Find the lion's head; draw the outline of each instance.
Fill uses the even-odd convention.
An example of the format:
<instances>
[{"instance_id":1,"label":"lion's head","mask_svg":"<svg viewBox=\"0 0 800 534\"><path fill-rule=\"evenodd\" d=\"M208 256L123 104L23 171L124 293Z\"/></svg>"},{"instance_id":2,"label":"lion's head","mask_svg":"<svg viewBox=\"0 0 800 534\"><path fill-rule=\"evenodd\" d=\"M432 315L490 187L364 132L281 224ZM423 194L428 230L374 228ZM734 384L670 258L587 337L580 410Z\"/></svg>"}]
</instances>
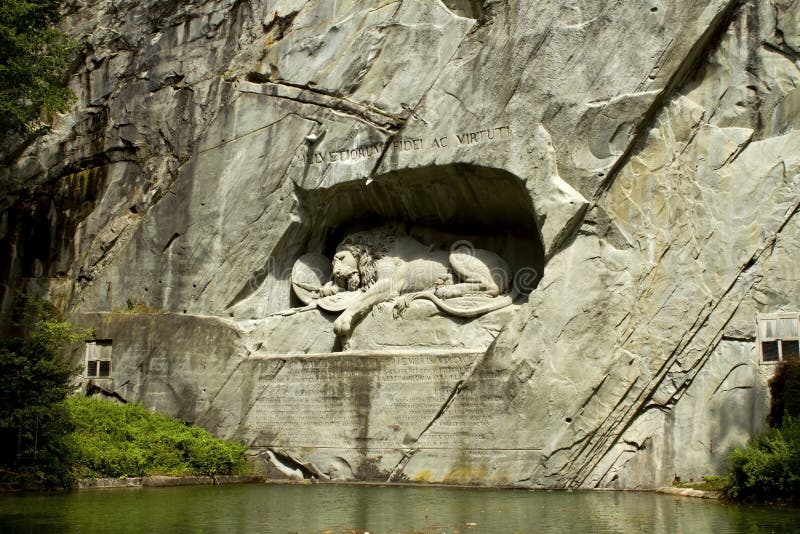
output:
<instances>
[{"instance_id":1,"label":"lion's head","mask_svg":"<svg viewBox=\"0 0 800 534\"><path fill-rule=\"evenodd\" d=\"M387 254L396 236L393 228L387 227L354 233L346 237L337 248L332 263L334 280L341 286L353 291L358 289L365 290L376 282L377 276L376 262Z\"/></svg>"}]
</instances>

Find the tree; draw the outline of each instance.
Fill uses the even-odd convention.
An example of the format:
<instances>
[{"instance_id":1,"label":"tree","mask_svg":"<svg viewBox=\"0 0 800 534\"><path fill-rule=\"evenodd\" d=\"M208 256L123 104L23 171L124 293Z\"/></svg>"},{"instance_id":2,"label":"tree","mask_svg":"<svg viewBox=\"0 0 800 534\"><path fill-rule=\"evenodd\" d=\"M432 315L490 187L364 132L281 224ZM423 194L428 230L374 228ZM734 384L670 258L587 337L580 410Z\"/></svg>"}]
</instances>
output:
<instances>
[{"instance_id":1,"label":"tree","mask_svg":"<svg viewBox=\"0 0 800 534\"><path fill-rule=\"evenodd\" d=\"M730 486L727 490L728 495L739 500L757 500L762 501L788 499L797 502L800 497L800 362L793 360L780 362L770 383L771 409L768 419L771 428L765 433L757 436L750 441L745 448L734 449L730 455L731 467Z\"/></svg>"},{"instance_id":2,"label":"tree","mask_svg":"<svg viewBox=\"0 0 800 534\"><path fill-rule=\"evenodd\" d=\"M794 360L783 360L777 366L775 372L769 383L771 402L771 408L768 420L769 425L774 428L781 428L785 416L800 418L800 361Z\"/></svg>"},{"instance_id":3,"label":"tree","mask_svg":"<svg viewBox=\"0 0 800 534\"><path fill-rule=\"evenodd\" d=\"M73 93L62 83L75 52L75 46L64 34L55 28L59 15L59 0L1 0L0 5L0 136L14 132L27 136L39 133L46 127L40 117L68 110L74 98Z\"/></svg>"},{"instance_id":4,"label":"tree","mask_svg":"<svg viewBox=\"0 0 800 534\"><path fill-rule=\"evenodd\" d=\"M26 474L37 473L39 479L34 482L52 485L65 485L67 473L67 449L63 439L70 430L62 402L72 390L71 382L77 371L60 354L64 346L85 338L87 333L76 329L68 323L58 320L49 312L43 315L40 311L23 313L23 336L0 340L0 465L15 478L24 478ZM42 310L41 304L26 298L27 309Z\"/></svg>"}]
</instances>

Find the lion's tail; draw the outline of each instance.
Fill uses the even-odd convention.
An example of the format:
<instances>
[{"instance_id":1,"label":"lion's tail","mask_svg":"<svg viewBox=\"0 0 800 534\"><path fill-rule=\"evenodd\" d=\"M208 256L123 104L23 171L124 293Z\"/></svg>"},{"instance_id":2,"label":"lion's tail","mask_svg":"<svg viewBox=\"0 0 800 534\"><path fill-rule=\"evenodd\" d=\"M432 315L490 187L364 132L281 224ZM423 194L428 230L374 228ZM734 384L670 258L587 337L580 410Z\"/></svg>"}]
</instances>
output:
<instances>
[{"instance_id":1,"label":"lion's tail","mask_svg":"<svg viewBox=\"0 0 800 534\"><path fill-rule=\"evenodd\" d=\"M431 292L421 292L412 294L407 296L409 301L419 299L426 299L432 302L441 310L451 315L464 318L472 318L510 306L519 295L515 290L510 294L497 297L486 303L474 308L466 308L453 306Z\"/></svg>"}]
</instances>

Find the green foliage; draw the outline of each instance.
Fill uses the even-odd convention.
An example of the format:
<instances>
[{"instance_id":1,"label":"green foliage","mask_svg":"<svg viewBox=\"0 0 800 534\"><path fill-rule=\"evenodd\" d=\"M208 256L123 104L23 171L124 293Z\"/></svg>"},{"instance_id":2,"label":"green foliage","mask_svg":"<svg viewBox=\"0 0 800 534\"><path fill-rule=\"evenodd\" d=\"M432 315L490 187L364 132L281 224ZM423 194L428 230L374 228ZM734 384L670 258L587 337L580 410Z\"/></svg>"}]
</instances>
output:
<instances>
[{"instance_id":1,"label":"green foliage","mask_svg":"<svg viewBox=\"0 0 800 534\"><path fill-rule=\"evenodd\" d=\"M75 45L63 34L54 27L59 17L58 11L60 0L1 0L0 5L0 136L13 131L28 135L39 133L44 128L40 116L66 111L74 99L74 94L61 83L75 54Z\"/></svg>"},{"instance_id":2,"label":"green foliage","mask_svg":"<svg viewBox=\"0 0 800 534\"><path fill-rule=\"evenodd\" d=\"M681 488L689 488L704 491L727 491L731 483L729 475L707 475L702 477L702 481L698 482L676 482L674 485Z\"/></svg>"},{"instance_id":3,"label":"green foliage","mask_svg":"<svg viewBox=\"0 0 800 534\"><path fill-rule=\"evenodd\" d=\"M729 487L731 482L729 475L707 475L702 477L703 481L702 483L698 484L697 489L705 491L726 491Z\"/></svg>"},{"instance_id":4,"label":"green foliage","mask_svg":"<svg viewBox=\"0 0 800 534\"><path fill-rule=\"evenodd\" d=\"M70 381L77 371L59 356L62 347L82 339L89 333L76 329L68 323L56 320L44 302L24 298L22 309L24 335L17 337L0 340L0 438L0 465L5 471L28 481L49 485L65 485L69 477L66 465L69 455L63 440L70 430L61 403L71 391Z\"/></svg>"},{"instance_id":5,"label":"green foliage","mask_svg":"<svg viewBox=\"0 0 800 534\"><path fill-rule=\"evenodd\" d=\"M775 373L769 383L771 402L771 409L768 420L770 426L777 428L782 427L784 416L800 417L800 361L794 360L780 362L776 368Z\"/></svg>"},{"instance_id":6,"label":"green foliage","mask_svg":"<svg viewBox=\"0 0 800 534\"><path fill-rule=\"evenodd\" d=\"M730 455L731 467L730 484L726 491L729 497L738 500L753 500L757 501L786 500L797 501L800 497L800 361L784 361L779 363L770 382L771 409L768 419L771 429L750 441L746 448L735 449Z\"/></svg>"},{"instance_id":7,"label":"green foliage","mask_svg":"<svg viewBox=\"0 0 800 534\"><path fill-rule=\"evenodd\" d=\"M55 310L47 302L21 295L16 313L17 325L23 335L0 341L0 482L14 486L69 486L75 477L166 475L211 475L240 473L246 470L245 446L216 439L206 431L149 411L138 404L121 405L85 397L67 397L73 391L72 380L78 371L59 356L65 346L86 339L90 334L56 318Z\"/></svg>"},{"instance_id":8,"label":"green foliage","mask_svg":"<svg viewBox=\"0 0 800 534\"><path fill-rule=\"evenodd\" d=\"M65 402L75 431L71 434L69 443L74 459L74 473L80 477L126 477L156 475L203 475L234 474L244 472L246 468L245 446L215 438L206 431L150 411L138 404L119 404L92 398L72 397Z\"/></svg>"},{"instance_id":9,"label":"green foliage","mask_svg":"<svg viewBox=\"0 0 800 534\"><path fill-rule=\"evenodd\" d=\"M730 497L740 500L762 500L785 499L796 500L800 495L800 419L785 416L783 427L770 430L766 433L755 438L743 449L735 449L730 456L732 466L731 479L731 488L727 491Z\"/></svg>"}]
</instances>

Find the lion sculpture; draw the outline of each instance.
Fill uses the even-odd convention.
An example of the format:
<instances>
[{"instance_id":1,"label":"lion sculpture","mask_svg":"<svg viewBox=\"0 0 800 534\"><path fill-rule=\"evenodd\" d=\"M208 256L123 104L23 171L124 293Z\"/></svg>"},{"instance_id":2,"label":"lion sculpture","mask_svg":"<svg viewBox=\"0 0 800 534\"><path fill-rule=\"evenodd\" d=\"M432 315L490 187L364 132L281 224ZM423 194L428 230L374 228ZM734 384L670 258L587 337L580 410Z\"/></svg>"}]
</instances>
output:
<instances>
[{"instance_id":1,"label":"lion sculpture","mask_svg":"<svg viewBox=\"0 0 800 534\"><path fill-rule=\"evenodd\" d=\"M398 318L414 299L427 299L444 312L459 317L476 317L512 304L514 296L508 294L511 277L509 266L501 257L490 251L472 248L467 242L458 242L448 251L434 249L424 245L414 238L399 232L393 227L382 227L377 229L355 233L346 237L337 248L332 261L330 280L321 287L315 287L295 275L297 268L293 271L292 281L295 292L305 303L314 304L325 310L343 312L334 322L334 332L340 336L349 336L356 324L375 306L384 302L394 300L394 317Z\"/></svg>"}]
</instances>

